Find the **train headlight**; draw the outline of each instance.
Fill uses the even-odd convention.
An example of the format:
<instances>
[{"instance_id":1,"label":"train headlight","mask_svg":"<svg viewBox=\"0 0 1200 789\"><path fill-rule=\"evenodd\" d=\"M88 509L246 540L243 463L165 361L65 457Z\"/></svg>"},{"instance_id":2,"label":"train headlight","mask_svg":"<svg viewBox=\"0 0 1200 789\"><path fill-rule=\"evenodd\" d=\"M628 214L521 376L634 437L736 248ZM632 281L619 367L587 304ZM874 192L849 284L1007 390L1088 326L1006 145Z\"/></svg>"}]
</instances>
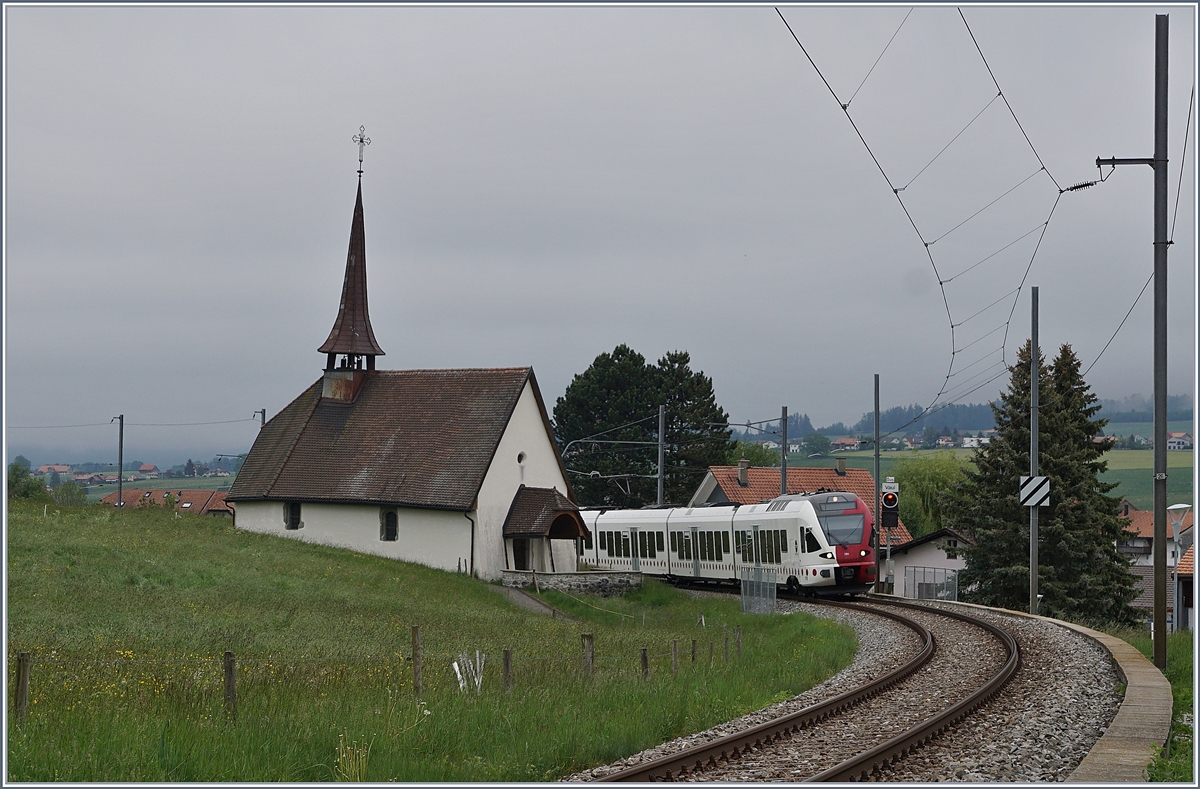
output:
<instances>
[{"instance_id":1,"label":"train headlight","mask_svg":"<svg viewBox=\"0 0 1200 789\"><path fill-rule=\"evenodd\" d=\"M869 555L870 554L870 550L866 549L860 551L860 555L861 557L865 557Z\"/></svg>"},{"instance_id":2,"label":"train headlight","mask_svg":"<svg viewBox=\"0 0 1200 789\"><path fill-rule=\"evenodd\" d=\"M832 551L827 551L819 554L820 558L831 560L835 557Z\"/></svg>"}]
</instances>

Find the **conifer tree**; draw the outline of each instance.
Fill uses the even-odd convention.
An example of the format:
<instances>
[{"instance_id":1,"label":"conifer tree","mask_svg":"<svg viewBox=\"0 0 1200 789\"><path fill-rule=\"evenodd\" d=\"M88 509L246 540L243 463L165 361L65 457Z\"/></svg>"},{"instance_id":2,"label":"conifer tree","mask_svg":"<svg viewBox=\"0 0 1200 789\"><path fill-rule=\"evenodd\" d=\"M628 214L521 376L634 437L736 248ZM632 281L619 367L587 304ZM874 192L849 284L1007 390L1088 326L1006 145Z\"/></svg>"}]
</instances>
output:
<instances>
[{"instance_id":1,"label":"conifer tree","mask_svg":"<svg viewBox=\"0 0 1200 789\"><path fill-rule=\"evenodd\" d=\"M1069 345L1063 345L1052 366L1039 365L1039 474L1051 478L1050 504L1039 511L1039 591L1043 596L1039 613L1075 619L1132 623L1133 578L1126 559L1116 551L1116 541L1122 538L1118 499L1107 495L1115 486L1098 480L1107 463L1100 458L1109 446L1092 441L1106 420L1095 418L1100 406L1079 372L1079 362ZM958 577L964 598L977 603L1027 611L1029 596L1029 514L1018 498L1018 478L1029 473L1030 425L1030 342L1018 351L1008 388L993 407L998 434L976 453L974 467L947 502L948 525L972 536L976 543L963 548L968 567Z\"/></svg>"}]
</instances>

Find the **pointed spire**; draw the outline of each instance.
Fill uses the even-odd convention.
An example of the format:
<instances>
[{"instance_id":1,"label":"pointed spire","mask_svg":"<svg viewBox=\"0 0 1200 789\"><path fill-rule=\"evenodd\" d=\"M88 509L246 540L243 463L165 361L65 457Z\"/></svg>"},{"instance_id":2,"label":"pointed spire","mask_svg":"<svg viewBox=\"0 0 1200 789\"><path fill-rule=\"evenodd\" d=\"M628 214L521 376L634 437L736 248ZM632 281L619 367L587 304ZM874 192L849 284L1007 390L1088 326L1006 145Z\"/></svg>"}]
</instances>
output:
<instances>
[{"instance_id":1,"label":"pointed spire","mask_svg":"<svg viewBox=\"0 0 1200 789\"><path fill-rule=\"evenodd\" d=\"M360 179L354 211L342 295L337 317L328 338L318 351L329 355L329 369L333 368L334 355L367 356L367 369L374 369L374 356L385 355L375 339L368 315L366 274L365 267L365 239L361 184Z\"/></svg>"}]
</instances>

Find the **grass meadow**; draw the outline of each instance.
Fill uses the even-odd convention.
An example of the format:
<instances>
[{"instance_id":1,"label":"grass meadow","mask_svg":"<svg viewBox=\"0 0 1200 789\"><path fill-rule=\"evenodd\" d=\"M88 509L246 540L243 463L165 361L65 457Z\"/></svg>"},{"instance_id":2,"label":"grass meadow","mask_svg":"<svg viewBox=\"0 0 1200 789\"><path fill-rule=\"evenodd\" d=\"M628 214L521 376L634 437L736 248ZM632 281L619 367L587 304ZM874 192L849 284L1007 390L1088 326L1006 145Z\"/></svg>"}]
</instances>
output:
<instances>
[{"instance_id":1,"label":"grass meadow","mask_svg":"<svg viewBox=\"0 0 1200 789\"><path fill-rule=\"evenodd\" d=\"M1138 509L1151 509L1153 505L1153 452L1149 450L1111 450L1103 456L1108 463L1108 469L1101 477L1102 481L1118 483L1118 487L1110 495L1125 497ZM1192 501L1194 456L1192 452L1174 451L1167 453L1168 465L1168 502L1172 503ZM838 458L844 458L848 467L865 469L873 473L873 453L868 451L841 453L823 458L803 458L795 454L789 455L789 466L820 467L834 467ZM895 464L909 458L925 456L952 450L917 450L909 451L881 452L881 478L892 475ZM970 461L974 453L974 449L954 449L960 458Z\"/></svg>"},{"instance_id":2,"label":"grass meadow","mask_svg":"<svg viewBox=\"0 0 1200 789\"><path fill-rule=\"evenodd\" d=\"M854 633L829 622L801 615L752 617L740 614L735 600L693 599L652 581L639 593L617 600L557 598L577 621L536 616L513 606L486 583L459 574L233 529L229 521L148 509L44 508L10 502L8 525L8 672L12 683L18 651L32 653L28 718L17 726L10 696L7 781L541 781L609 761L794 695L830 676L853 659ZM479 690L462 691L451 664L462 652L473 658L486 653ZM237 656L237 714L231 719L224 706L221 656L226 649ZM421 626L423 689L419 702L413 688L411 629ZM595 634L596 670L583 672L581 634ZM725 659L723 639L742 627L743 656ZM500 668L503 649L513 650L513 688L505 689ZM680 642L679 673L671 671L670 641ZM641 679L640 652L650 654L650 679ZM700 660L690 661L691 639L700 642Z\"/></svg>"}]
</instances>

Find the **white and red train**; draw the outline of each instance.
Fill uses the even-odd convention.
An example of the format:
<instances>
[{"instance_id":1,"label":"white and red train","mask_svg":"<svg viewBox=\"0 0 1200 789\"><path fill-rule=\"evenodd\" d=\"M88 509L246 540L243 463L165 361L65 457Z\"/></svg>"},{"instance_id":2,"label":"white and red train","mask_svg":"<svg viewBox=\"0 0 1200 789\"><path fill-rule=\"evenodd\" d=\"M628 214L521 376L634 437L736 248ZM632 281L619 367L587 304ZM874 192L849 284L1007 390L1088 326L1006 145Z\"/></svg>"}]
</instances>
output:
<instances>
[{"instance_id":1,"label":"white and red train","mask_svg":"<svg viewBox=\"0 0 1200 789\"><path fill-rule=\"evenodd\" d=\"M720 581L739 580L743 568L761 567L774 570L778 583L796 591L821 595L865 593L876 581L872 515L864 502L851 492L824 492L782 496L760 504L620 510L581 510L591 536L579 542L579 559L599 569L630 570L670 578Z\"/></svg>"}]
</instances>

